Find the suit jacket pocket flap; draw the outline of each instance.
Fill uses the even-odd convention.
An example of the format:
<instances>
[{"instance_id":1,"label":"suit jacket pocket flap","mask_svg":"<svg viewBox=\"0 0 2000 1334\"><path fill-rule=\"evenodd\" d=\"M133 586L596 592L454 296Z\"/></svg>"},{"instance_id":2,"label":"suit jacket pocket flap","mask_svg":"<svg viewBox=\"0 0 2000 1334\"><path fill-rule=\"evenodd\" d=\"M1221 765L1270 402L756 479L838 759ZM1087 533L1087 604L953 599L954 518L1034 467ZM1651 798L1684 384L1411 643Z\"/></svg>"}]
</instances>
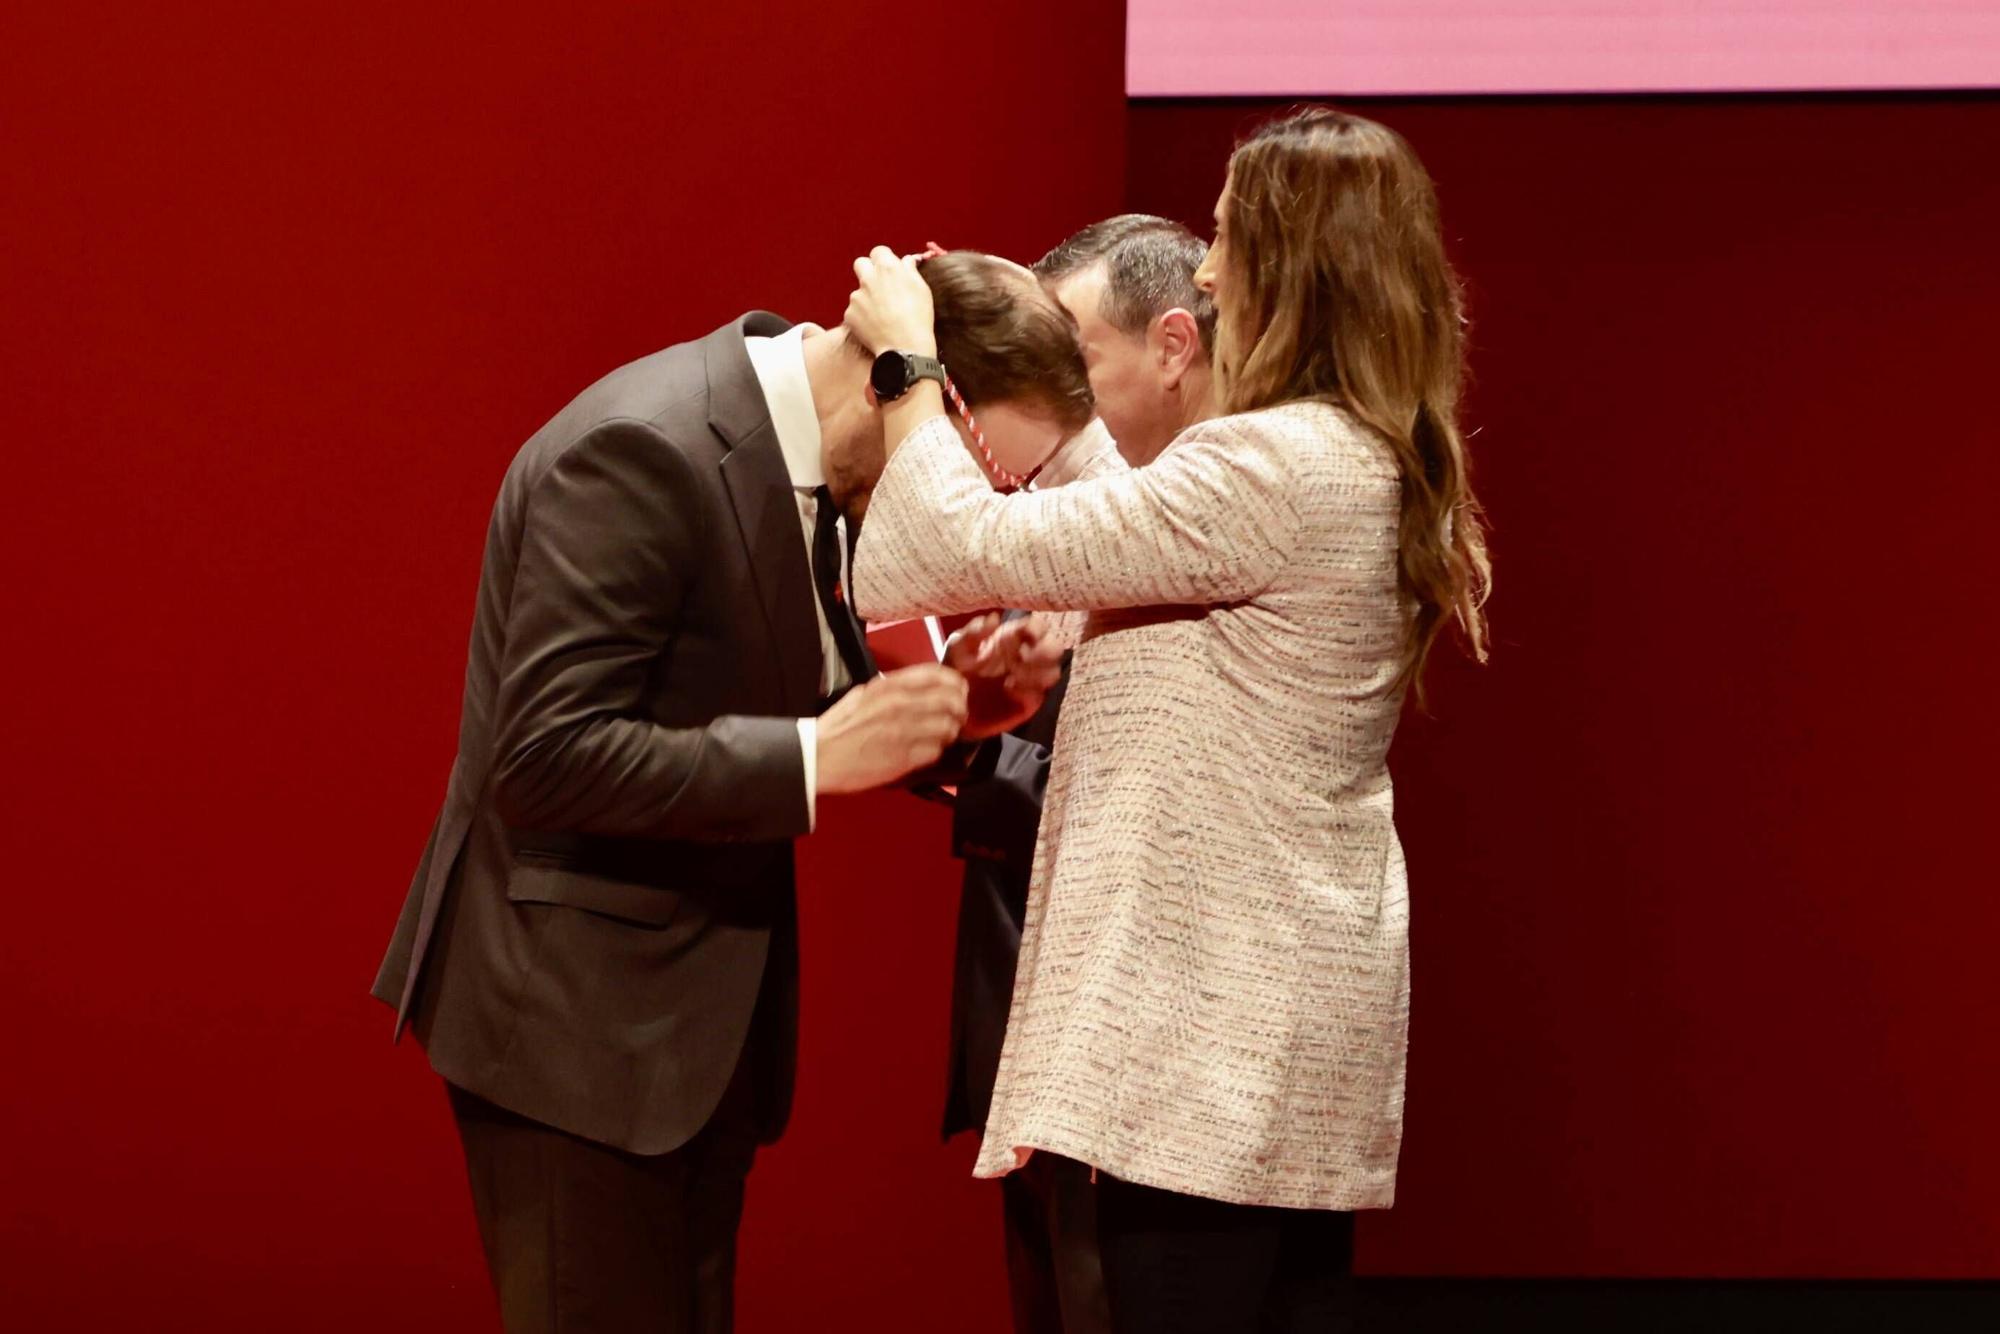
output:
<instances>
[{"instance_id":1,"label":"suit jacket pocket flap","mask_svg":"<svg viewBox=\"0 0 2000 1334\"><path fill-rule=\"evenodd\" d=\"M663 927L673 919L681 906L681 896L673 890L605 878L556 866L517 862L510 873L506 894L511 901L561 905L579 908L644 926Z\"/></svg>"}]
</instances>

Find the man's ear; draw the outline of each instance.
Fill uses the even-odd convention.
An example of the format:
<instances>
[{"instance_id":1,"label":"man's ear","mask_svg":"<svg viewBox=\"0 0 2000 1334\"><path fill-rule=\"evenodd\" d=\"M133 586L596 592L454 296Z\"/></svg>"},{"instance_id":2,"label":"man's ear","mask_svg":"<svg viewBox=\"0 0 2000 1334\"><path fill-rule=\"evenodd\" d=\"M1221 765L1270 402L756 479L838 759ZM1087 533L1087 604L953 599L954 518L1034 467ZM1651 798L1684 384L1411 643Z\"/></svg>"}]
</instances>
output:
<instances>
[{"instance_id":1,"label":"man's ear","mask_svg":"<svg viewBox=\"0 0 2000 1334\"><path fill-rule=\"evenodd\" d=\"M1201 353L1198 323L1190 312L1183 308L1175 307L1158 316L1154 322L1154 345L1164 388L1171 390L1177 388L1189 369L1195 365Z\"/></svg>"},{"instance_id":2,"label":"man's ear","mask_svg":"<svg viewBox=\"0 0 2000 1334\"><path fill-rule=\"evenodd\" d=\"M870 408L879 408L880 404L871 382L863 385L865 398Z\"/></svg>"}]
</instances>

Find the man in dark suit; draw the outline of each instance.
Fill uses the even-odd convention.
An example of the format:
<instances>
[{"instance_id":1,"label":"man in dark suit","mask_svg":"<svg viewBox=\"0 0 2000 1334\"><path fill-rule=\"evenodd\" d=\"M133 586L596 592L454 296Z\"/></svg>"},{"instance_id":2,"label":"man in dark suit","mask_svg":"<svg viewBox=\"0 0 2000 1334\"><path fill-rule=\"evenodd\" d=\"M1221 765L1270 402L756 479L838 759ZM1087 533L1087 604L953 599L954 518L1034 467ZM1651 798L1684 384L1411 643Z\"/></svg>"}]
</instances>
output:
<instances>
[{"instance_id":1,"label":"man in dark suit","mask_svg":"<svg viewBox=\"0 0 2000 1334\"><path fill-rule=\"evenodd\" d=\"M1214 321L1212 302L1192 282L1206 247L1184 227L1155 217L1126 214L1091 225L1046 255L1034 269L1078 320L1097 408L1125 463L1139 467L1156 457L1182 429L1210 416L1209 357ZM1068 664L1032 719L981 746L956 799L953 852L966 862L958 927L945 1136L984 1127L1007 1022L1041 809ZM1014 1327L1023 1334L1098 1334L1109 1329L1091 1186L1079 1165L1051 1154L1035 1154L1025 1167L1000 1179ZM1036 484L1043 487L1092 477L1103 436L1091 431L1068 441L1046 465Z\"/></svg>"},{"instance_id":2,"label":"man in dark suit","mask_svg":"<svg viewBox=\"0 0 2000 1334\"><path fill-rule=\"evenodd\" d=\"M878 398L933 367L895 353L886 369L845 335L757 313L612 372L582 394L522 446L503 483L489 527L464 692L458 753L444 801L372 991L418 1036L449 1088L486 1255L509 1331L722 1331L730 1328L735 1234L754 1148L778 1137L789 1111L795 1058L797 959L792 840L812 828L817 796L888 784L937 759L954 737L988 735L1032 712L1056 670L995 635L987 678L975 683L936 663L876 676L844 591L850 541L885 458ZM969 399L996 408L987 431L996 455L1043 452L1088 413L1089 393L1071 319L1024 273L981 255L955 254L926 264L941 316L939 358Z\"/></svg>"}]
</instances>

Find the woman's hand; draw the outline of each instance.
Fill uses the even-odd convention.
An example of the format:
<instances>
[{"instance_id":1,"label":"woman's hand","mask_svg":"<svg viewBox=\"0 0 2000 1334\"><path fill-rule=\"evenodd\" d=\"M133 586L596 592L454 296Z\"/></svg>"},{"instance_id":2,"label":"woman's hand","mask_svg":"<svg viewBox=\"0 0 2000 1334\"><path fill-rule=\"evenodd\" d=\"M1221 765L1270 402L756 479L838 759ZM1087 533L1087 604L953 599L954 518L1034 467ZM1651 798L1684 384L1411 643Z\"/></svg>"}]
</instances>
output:
<instances>
[{"instance_id":1,"label":"woman's hand","mask_svg":"<svg viewBox=\"0 0 2000 1334\"><path fill-rule=\"evenodd\" d=\"M1048 620L1037 614L1005 622L999 613L985 613L954 634L945 651L944 665L957 671L968 685L967 717L959 737L964 740L981 740L1023 724L1039 710L1048 691L1061 679L1063 651L1047 638Z\"/></svg>"},{"instance_id":2,"label":"woman's hand","mask_svg":"<svg viewBox=\"0 0 2000 1334\"><path fill-rule=\"evenodd\" d=\"M895 350L926 356L936 356L933 303L930 289L917 271L917 257L899 257L886 247L877 247L867 256L853 262L858 286L851 296L844 320L845 328L871 353Z\"/></svg>"}]
</instances>

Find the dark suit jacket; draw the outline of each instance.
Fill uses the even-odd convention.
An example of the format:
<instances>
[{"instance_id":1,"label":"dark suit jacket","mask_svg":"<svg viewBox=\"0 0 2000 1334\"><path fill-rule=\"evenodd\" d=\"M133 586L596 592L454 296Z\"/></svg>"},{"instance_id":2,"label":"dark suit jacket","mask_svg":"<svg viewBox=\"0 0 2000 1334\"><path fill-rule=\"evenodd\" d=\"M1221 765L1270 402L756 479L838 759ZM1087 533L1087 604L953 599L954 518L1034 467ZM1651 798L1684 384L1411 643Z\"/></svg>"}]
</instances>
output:
<instances>
[{"instance_id":1,"label":"dark suit jacket","mask_svg":"<svg viewBox=\"0 0 2000 1334\"><path fill-rule=\"evenodd\" d=\"M1050 691L1036 715L1009 734L990 739L979 748L959 789L954 808L953 853L966 861L958 922L952 1007L949 1075L943 1135L982 1129L988 1112L1008 1017L1052 746L1070 666L1066 658L1060 683Z\"/></svg>"},{"instance_id":2,"label":"dark suit jacket","mask_svg":"<svg viewBox=\"0 0 2000 1334\"><path fill-rule=\"evenodd\" d=\"M662 1153L683 1144L707 1121L743 1053L753 1073L760 1133L775 1139L789 1112L795 1053L797 979L792 840L810 827L795 718L816 713L820 650L811 576L792 487L743 338L783 332L786 321L761 312L612 372L576 399L520 448L491 516L469 656L458 750L443 804L372 991L417 1032L439 1074L485 1099L549 1125L638 1153Z\"/></svg>"}]
</instances>

